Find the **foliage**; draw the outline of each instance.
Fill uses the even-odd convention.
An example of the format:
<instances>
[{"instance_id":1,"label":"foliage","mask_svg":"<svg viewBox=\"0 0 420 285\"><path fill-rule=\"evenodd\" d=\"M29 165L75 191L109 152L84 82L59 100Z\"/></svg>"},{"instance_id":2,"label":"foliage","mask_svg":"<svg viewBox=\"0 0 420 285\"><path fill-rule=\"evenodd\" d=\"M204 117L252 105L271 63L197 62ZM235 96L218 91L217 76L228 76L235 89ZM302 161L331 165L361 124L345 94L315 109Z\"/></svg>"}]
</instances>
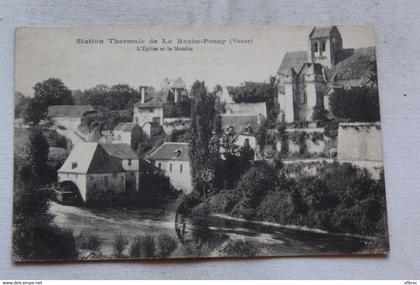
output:
<instances>
[{"instance_id":1,"label":"foliage","mask_svg":"<svg viewBox=\"0 0 420 285\"><path fill-rule=\"evenodd\" d=\"M89 233L88 231L84 230L77 235L76 240L76 244L77 248L82 249L94 251L99 251L100 247L102 243L98 236L94 234Z\"/></svg>"},{"instance_id":2,"label":"foliage","mask_svg":"<svg viewBox=\"0 0 420 285\"><path fill-rule=\"evenodd\" d=\"M112 246L113 244L113 253L116 258L120 258L123 257L123 253L126 248L128 244L128 239L121 233L116 233L114 236Z\"/></svg>"},{"instance_id":3,"label":"foliage","mask_svg":"<svg viewBox=\"0 0 420 285\"><path fill-rule=\"evenodd\" d=\"M50 147L54 147L67 148L67 140L65 136L59 134L57 131L53 130L49 130L47 131L43 131L45 137L49 146Z\"/></svg>"},{"instance_id":4,"label":"foliage","mask_svg":"<svg viewBox=\"0 0 420 285\"><path fill-rule=\"evenodd\" d=\"M189 97L187 96L180 96L179 100L175 103L176 102L166 102L163 106L163 113L165 118L187 117L191 117L191 101Z\"/></svg>"},{"instance_id":5,"label":"foliage","mask_svg":"<svg viewBox=\"0 0 420 285\"><path fill-rule=\"evenodd\" d=\"M133 200L130 200L134 203L140 202L149 206L156 206L168 201L168 200L176 198L178 194L171 184L168 177L162 173L157 171L141 171L139 179L139 187L140 191L135 193L135 196Z\"/></svg>"},{"instance_id":6,"label":"foliage","mask_svg":"<svg viewBox=\"0 0 420 285\"><path fill-rule=\"evenodd\" d=\"M25 111L31 99L32 98L27 97L23 94L19 92L15 92L14 103L14 116L15 118L19 118L23 117Z\"/></svg>"},{"instance_id":7,"label":"foliage","mask_svg":"<svg viewBox=\"0 0 420 285\"><path fill-rule=\"evenodd\" d=\"M13 254L17 260L31 260L70 259L77 258L77 253L74 239L71 231L51 225L53 217L48 211L49 206L47 193L40 188L48 182L49 170L46 162L48 155L48 144L39 127L32 130L27 139L26 152L26 159L18 160L15 152L13 216Z\"/></svg>"},{"instance_id":8,"label":"foliage","mask_svg":"<svg viewBox=\"0 0 420 285\"><path fill-rule=\"evenodd\" d=\"M276 89L275 91L274 85L275 79L270 77L270 83L261 82L263 83L257 82L246 82L242 83L242 85L238 87L234 87L230 88L229 92L232 96L235 102L239 103L242 102L251 103L272 101L277 94Z\"/></svg>"},{"instance_id":9,"label":"foliage","mask_svg":"<svg viewBox=\"0 0 420 285\"><path fill-rule=\"evenodd\" d=\"M243 257L256 256L258 252L258 249L255 244L249 241L243 240L233 240L229 239L224 243L217 249L217 256L227 256L231 257L234 256Z\"/></svg>"},{"instance_id":10,"label":"foliage","mask_svg":"<svg viewBox=\"0 0 420 285\"><path fill-rule=\"evenodd\" d=\"M219 156L219 153L214 152L210 145L213 135L214 122L216 117L215 102L215 98L214 94L209 94L203 82L196 81L193 85L191 92L192 100L191 123L191 134L190 153L193 181L194 188L202 194L200 195L206 196L211 189L212 181L214 178L215 163Z\"/></svg>"},{"instance_id":11,"label":"foliage","mask_svg":"<svg viewBox=\"0 0 420 285\"><path fill-rule=\"evenodd\" d=\"M106 109L102 109L102 110L96 113L88 114L82 117L81 124L80 128L85 128L86 130L91 131L113 130L119 123L124 122L132 122L132 112L125 110L114 111Z\"/></svg>"},{"instance_id":12,"label":"foliage","mask_svg":"<svg viewBox=\"0 0 420 285\"><path fill-rule=\"evenodd\" d=\"M362 87L354 87L350 89L343 89L335 90L333 94L331 94L330 101L330 108L333 115L338 119L347 120L354 122L365 122L380 121L379 102L378 88Z\"/></svg>"},{"instance_id":13,"label":"foliage","mask_svg":"<svg viewBox=\"0 0 420 285\"><path fill-rule=\"evenodd\" d=\"M129 256L132 258L141 258L139 257L147 258L151 258L156 256L155 253L156 252L155 247L155 239L153 235L145 235L141 236L136 236L130 246L129 251Z\"/></svg>"},{"instance_id":14,"label":"foliage","mask_svg":"<svg viewBox=\"0 0 420 285\"><path fill-rule=\"evenodd\" d=\"M80 104L86 104L96 106L101 106L107 109L111 110L115 110L132 109L134 104L141 99L141 95L139 91L133 88L126 84L119 84L109 87L103 84L101 84L84 91L84 96L79 99Z\"/></svg>"},{"instance_id":15,"label":"foliage","mask_svg":"<svg viewBox=\"0 0 420 285\"><path fill-rule=\"evenodd\" d=\"M239 181L237 186L237 190L242 192L242 200L240 201L236 210L237 214L245 218L250 218L255 215L254 211L257 207L261 200L266 194L270 190L275 188L275 179L272 178L276 176L276 171L273 167L266 163L263 163L255 167L253 167L246 171Z\"/></svg>"},{"instance_id":16,"label":"foliage","mask_svg":"<svg viewBox=\"0 0 420 285\"><path fill-rule=\"evenodd\" d=\"M328 111L326 111L322 105L318 105L318 104L313 107L312 119L311 117L312 121L319 122L323 122L327 120L328 118Z\"/></svg>"},{"instance_id":17,"label":"foliage","mask_svg":"<svg viewBox=\"0 0 420 285\"><path fill-rule=\"evenodd\" d=\"M178 246L178 243L176 239L167 234L161 234L156 237L156 257L161 258L166 258L170 256L175 251Z\"/></svg>"}]
</instances>

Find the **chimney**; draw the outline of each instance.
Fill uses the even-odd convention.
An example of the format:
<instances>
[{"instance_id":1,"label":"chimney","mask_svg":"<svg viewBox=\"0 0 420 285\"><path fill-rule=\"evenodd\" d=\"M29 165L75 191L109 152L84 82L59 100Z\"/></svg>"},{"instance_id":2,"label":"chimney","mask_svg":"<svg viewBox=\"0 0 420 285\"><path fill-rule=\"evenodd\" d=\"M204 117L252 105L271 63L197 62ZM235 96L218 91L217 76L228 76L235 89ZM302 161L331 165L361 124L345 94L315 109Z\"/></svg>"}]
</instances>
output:
<instances>
[{"instance_id":1,"label":"chimney","mask_svg":"<svg viewBox=\"0 0 420 285\"><path fill-rule=\"evenodd\" d=\"M144 104L145 102L145 87L143 86L140 87L141 97L141 104Z\"/></svg>"}]
</instances>

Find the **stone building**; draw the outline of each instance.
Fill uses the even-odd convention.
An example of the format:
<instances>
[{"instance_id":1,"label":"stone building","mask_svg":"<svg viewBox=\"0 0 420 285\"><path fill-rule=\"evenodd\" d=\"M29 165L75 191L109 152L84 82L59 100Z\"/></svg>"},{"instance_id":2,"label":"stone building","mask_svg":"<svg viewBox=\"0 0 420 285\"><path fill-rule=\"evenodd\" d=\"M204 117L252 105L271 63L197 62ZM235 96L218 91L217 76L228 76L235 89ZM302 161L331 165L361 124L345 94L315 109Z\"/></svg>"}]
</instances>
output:
<instances>
[{"instance_id":1,"label":"stone building","mask_svg":"<svg viewBox=\"0 0 420 285\"><path fill-rule=\"evenodd\" d=\"M127 144L131 146L131 148L136 148L139 141L142 135L142 128L137 124L135 123L123 122L121 123L120 123L113 129L112 134L112 143L123 143Z\"/></svg>"},{"instance_id":2,"label":"stone building","mask_svg":"<svg viewBox=\"0 0 420 285\"><path fill-rule=\"evenodd\" d=\"M337 160L340 162L348 162L360 167L368 169L372 173L373 177L377 179L383 169L383 157L382 140L381 127L380 123L340 123L338 129Z\"/></svg>"},{"instance_id":3,"label":"stone building","mask_svg":"<svg viewBox=\"0 0 420 285\"><path fill-rule=\"evenodd\" d=\"M278 102L280 106L281 114L281 118L287 122L300 121L311 121L315 106L324 109L329 110L329 96L335 88L350 88L356 86L364 86L369 84L373 84L370 79L372 71L371 63L376 61L375 48L373 47L354 49L344 49L341 34L336 26L328 27L314 27L308 37L308 49L303 51L295 51L287 52L284 56L281 64L277 73L278 83Z\"/></svg>"},{"instance_id":4,"label":"stone building","mask_svg":"<svg viewBox=\"0 0 420 285\"><path fill-rule=\"evenodd\" d=\"M233 132L237 137L236 145L240 147L247 145L249 145L251 149L256 150L257 146L256 133L262 121L262 116L257 114L222 114L221 117L222 127L225 132Z\"/></svg>"},{"instance_id":5,"label":"stone building","mask_svg":"<svg viewBox=\"0 0 420 285\"><path fill-rule=\"evenodd\" d=\"M192 176L189 155L189 150L190 148L188 143L166 142L157 149L145 158L152 163L156 167L162 170L165 175L169 177L171 183L176 189L181 190L185 193L190 193L192 190Z\"/></svg>"},{"instance_id":6,"label":"stone building","mask_svg":"<svg viewBox=\"0 0 420 285\"><path fill-rule=\"evenodd\" d=\"M161 101L154 100L145 102L142 101L134 104L133 111L133 122L142 127L148 123L152 123L156 124L160 126L163 124L163 104Z\"/></svg>"},{"instance_id":7,"label":"stone building","mask_svg":"<svg viewBox=\"0 0 420 285\"><path fill-rule=\"evenodd\" d=\"M58 182L69 181L73 182L77 187L84 202L91 202L107 200L117 195L125 192L125 172L119 159L108 155L104 148L99 143L82 143L80 144L75 144L70 154L64 163L58 171Z\"/></svg>"},{"instance_id":8,"label":"stone building","mask_svg":"<svg viewBox=\"0 0 420 285\"><path fill-rule=\"evenodd\" d=\"M121 165L125 172L125 191L139 191L139 158L137 154L132 149L129 144L123 143L117 143L119 144L112 143L114 144L101 144L102 148L105 150L108 155L119 160Z\"/></svg>"},{"instance_id":9,"label":"stone building","mask_svg":"<svg viewBox=\"0 0 420 285\"><path fill-rule=\"evenodd\" d=\"M54 120L56 125L64 126L66 129L76 130L79 125L81 124L81 120L84 115L90 112L95 112L93 107L89 105L54 105L48 107L48 112L47 117Z\"/></svg>"}]
</instances>

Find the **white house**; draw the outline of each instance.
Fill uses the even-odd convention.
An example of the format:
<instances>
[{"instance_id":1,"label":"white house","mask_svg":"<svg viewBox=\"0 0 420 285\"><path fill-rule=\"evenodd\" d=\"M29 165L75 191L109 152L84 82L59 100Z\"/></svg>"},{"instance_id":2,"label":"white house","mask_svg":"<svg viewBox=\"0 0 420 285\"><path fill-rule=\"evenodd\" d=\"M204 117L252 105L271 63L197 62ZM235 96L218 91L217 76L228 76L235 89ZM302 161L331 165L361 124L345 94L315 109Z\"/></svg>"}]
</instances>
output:
<instances>
[{"instance_id":1,"label":"white house","mask_svg":"<svg viewBox=\"0 0 420 285\"><path fill-rule=\"evenodd\" d=\"M144 102L142 101L134 104L133 115L133 122L143 128L146 124L151 123L158 124L160 127L163 123L163 103L158 100L151 100L153 101Z\"/></svg>"},{"instance_id":2,"label":"white house","mask_svg":"<svg viewBox=\"0 0 420 285\"><path fill-rule=\"evenodd\" d=\"M126 184L125 180L126 172L122 166L120 160L114 157L108 155L104 148L99 143L84 143L80 144L75 144L70 154L64 163L58 171L58 182L69 181L73 182L77 187L84 202L90 202L107 200L121 193L125 192L126 188Z\"/></svg>"},{"instance_id":3,"label":"white house","mask_svg":"<svg viewBox=\"0 0 420 285\"><path fill-rule=\"evenodd\" d=\"M112 136L112 143L124 143L129 145L132 147L137 147L136 144L140 138L142 133L142 129L138 124L134 123L125 122L121 122L113 129Z\"/></svg>"},{"instance_id":4,"label":"white house","mask_svg":"<svg viewBox=\"0 0 420 285\"><path fill-rule=\"evenodd\" d=\"M250 149L256 150L257 144L256 137L256 133L261 123L262 119L262 115L252 114L222 114L221 117L222 127L224 131L228 132L232 131L236 134L237 138L236 144L241 147L245 146L247 144L252 148Z\"/></svg>"},{"instance_id":5,"label":"white house","mask_svg":"<svg viewBox=\"0 0 420 285\"><path fill-rule=\"evenodd\" d=\"M89 105L54 105L48 107L48 117L55 121L56 125L61 125L68 129L75 130L80 125L82 117L87 113L95 111L93 107Z\"/></svg>"},{"instance_id":6,"label":"white house","mask_svg":"<svg viewBox=\"0 0 420 285\"><path fill-rule=\"evenodd\" d=\"M123 143L119 143L117 144L114 143L110 144L101 144L102 147L109 156L116 158L120 161L121 165L124 170L126 174L125 179L125 187L126 191L139 190L139 158L137 154L132 149L129 144Z\"/></svg>"},{"instance_id":7,"label":"white house","mask_svg":"<svg viewBox=\"0 0 420 285\"><path fill-rule=\"evenodd\" d=\"M152 163L152 164L162 170L166 176L168 176L172 185L176 188L185 192L186 193L190 193L192 190L192 178L190 162L189 155L189 143L184 143L166 142L145 158Z\"/></svg>"}]
</instances>

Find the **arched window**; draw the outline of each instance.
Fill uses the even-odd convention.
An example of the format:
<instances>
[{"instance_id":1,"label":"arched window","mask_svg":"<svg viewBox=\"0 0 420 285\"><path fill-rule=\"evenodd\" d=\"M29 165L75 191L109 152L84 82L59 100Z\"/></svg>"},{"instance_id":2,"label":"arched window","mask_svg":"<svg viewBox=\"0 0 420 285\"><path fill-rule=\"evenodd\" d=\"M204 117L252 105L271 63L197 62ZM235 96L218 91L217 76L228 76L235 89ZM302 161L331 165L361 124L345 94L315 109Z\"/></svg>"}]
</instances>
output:
<instances>
[{"instance_id":1,"label":"arched window","mask_svg":"<svg viewBox=\"0 0 420 285\"><path fill-rule=\"evenodd\" d=\"M170 172L172 172L172 163L170 163L169 168Z\"/></svg>"},{"instance_id":2,"label":"arched window","mask_svg":"<svg viewBox=\"0 0 420 285\"><path fill-rule=\"evenodd\" d=\"M180 173L184 172L183 171L183 166L184 165L180 164Z\"/></svg>"},{"instance_id":3,"label":"arched window","mask_svg":"<svg viewBox=\"0 0 420 285\"><path fill-rule=\"evenodd\" d=\"M326 49L326 42L324 41L322 41L321 50L324 52Z\"/></svg>"},{"instance_id":4,"label":"arched window","mask_svg":"<svg viewBox=\"0 0 420 285\"><path fill-rule=\"evenodd\" d=\"M319 48L318 47L318 42L314 42L314 52L318 52Z\"/></svg>"}]
</instances>

